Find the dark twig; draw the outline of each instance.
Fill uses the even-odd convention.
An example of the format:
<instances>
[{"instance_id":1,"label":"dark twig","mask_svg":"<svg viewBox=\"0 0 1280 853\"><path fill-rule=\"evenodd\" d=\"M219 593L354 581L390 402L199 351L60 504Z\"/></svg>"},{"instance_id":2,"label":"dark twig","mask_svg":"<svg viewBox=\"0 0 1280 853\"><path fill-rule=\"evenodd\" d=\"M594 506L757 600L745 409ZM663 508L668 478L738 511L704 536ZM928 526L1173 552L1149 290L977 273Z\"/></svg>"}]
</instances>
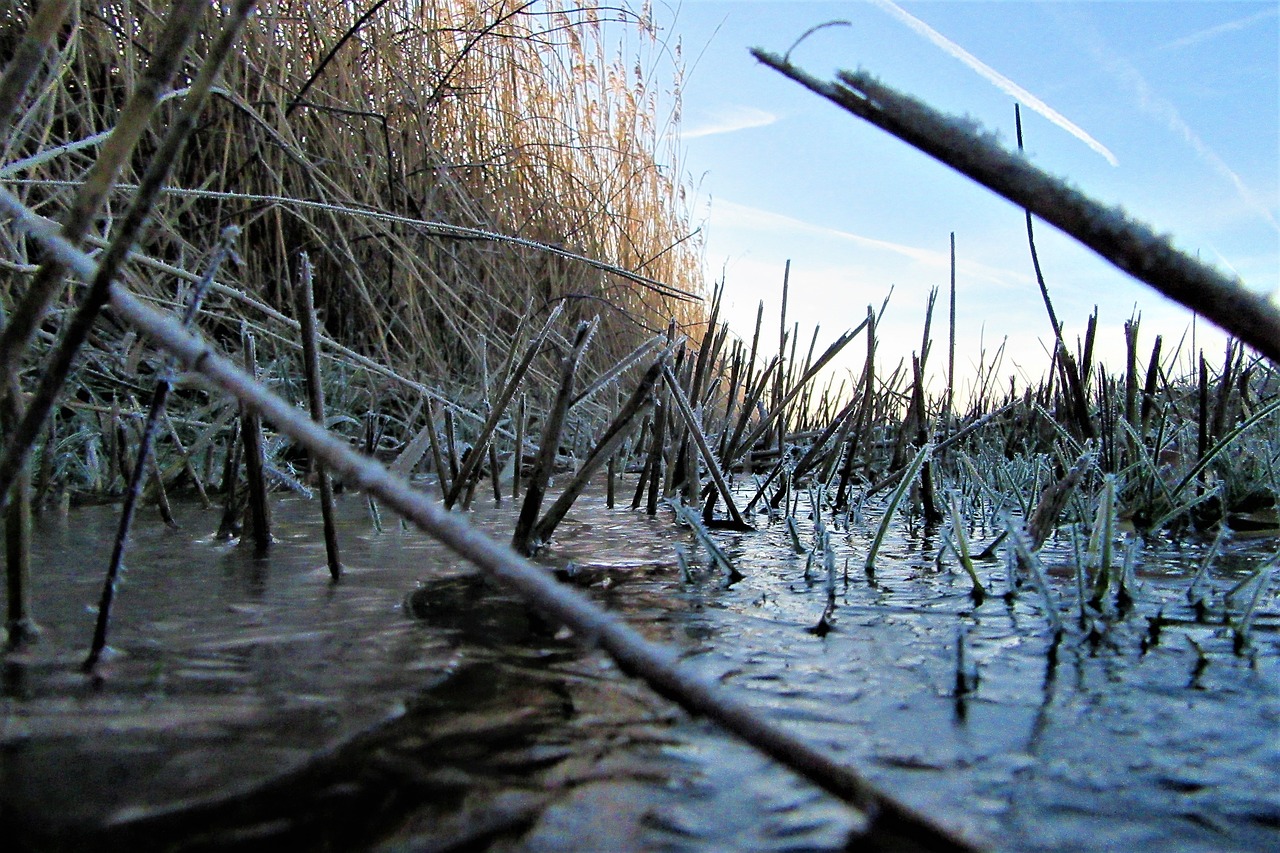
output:
<instances>
[{"instance_id":1,"label":"dark twig","mask_svg":"<svg viewBox=\"0 0 1280 853\"><path fill-rule=\"evenodd\" d=\"M302 253L300 260L300 284L297 309L302 332L303 356L308 396L308 406L312 420L321 425L325 423L325 398L320 374L317 324L314 303L313 270L308 254ZM332 480L322 460L312 459L312 473L317 481L321 507L327 562L332 581L340 581L342 571L337 537Z\"/></svg>"}]
</instances>

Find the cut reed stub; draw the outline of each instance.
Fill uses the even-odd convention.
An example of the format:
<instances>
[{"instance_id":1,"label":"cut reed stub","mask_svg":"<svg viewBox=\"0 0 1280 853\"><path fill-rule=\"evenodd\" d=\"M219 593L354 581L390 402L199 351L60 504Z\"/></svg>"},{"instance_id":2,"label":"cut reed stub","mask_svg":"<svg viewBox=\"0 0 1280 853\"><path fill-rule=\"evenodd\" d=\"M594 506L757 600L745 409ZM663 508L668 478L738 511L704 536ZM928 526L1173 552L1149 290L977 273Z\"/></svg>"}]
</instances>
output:
<instances>
[{"instance_id":1,"label":"cut reed stub","mask_svg":"<svg viewBox=\"0 0 1280 853\"><path fill-rule=\"evenodd\" d=\"M541 543L535 537L538 515L547 489L559 446L565 418L572 395L572 389L579 362L595 327L595 322L584 322L579 324L569 350L562 360L560 385L545 422L538 455L512 539L512 547L523 556L530 556Z\"/></svg>"},{"instance_id":2,"label":"cut reed stub","mask_svg":"<svg viewBox=\"0 0 1280 853\"><path fill-rule=\"evenodd\" d=\"M305 252L300 255L299 288L297 299L297 311L301 332L309 411L313 421L323 426L325 422L325 401L319 363L318 324L315 312L313 286L313 271L309 256ZM313 457L311 461L313 474L318 482L327 564L332 582L336 582L341 578L342 570L336 528L334 501L331 477L323 461Z\"/></svg>"},{"instance_id":3,"label":"cut reed stub","mask_svg":"<svg viewBox=\"0 0 1280 853\"><path fill-rule=\"evenodd\" d=\"M270 514L265 473L265 457L260 415L254 407L241 404L241 436L244 447L244 458L248 488L247 534L254 547L255 556L265 556L271 546ZM255 336L246 329L242 334L245 371L257 382L257 362Z\"/></svg>"}]
</instances>

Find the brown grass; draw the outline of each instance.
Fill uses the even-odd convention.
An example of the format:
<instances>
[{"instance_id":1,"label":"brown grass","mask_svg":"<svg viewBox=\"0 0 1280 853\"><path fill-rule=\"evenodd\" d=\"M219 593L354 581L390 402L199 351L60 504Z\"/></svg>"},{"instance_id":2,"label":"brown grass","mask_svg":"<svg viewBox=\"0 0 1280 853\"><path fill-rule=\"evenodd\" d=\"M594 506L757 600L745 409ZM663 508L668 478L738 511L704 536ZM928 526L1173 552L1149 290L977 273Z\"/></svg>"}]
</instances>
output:
<instances>
[{"instance_id":1,"label":"brown grass","mask_svg":"<svg viewBox=\"0 0 1280 853\"><path fill-rule=\"evenodd\" d=\"M240 319L265 329L263 358L272 358L284 331L264 305L291 316L293 269L304 250L314 259L317 303L327 336L408 376L457 394L478 389L483 349L492 364L505 358L526 318L537 319L563 300L570 324L599 313L604 323L588 357L601 368L624 355L673 315L683 324L699 318L702 306L573 260L502 242L445 236L430 221L549 243L685 290L699 292L700 247L685 211L672 130L678 121L679 90L658 91L653 80L670 54L646 12L624 12L625 24L604 25L605 12L592 4L528 6L511 2L385 0L362 5L279 0L261 3L170 180L174 189L157 207L142 253L186 270L196 269L227 224L244 228L243 263L210 298L205 329L237 337ZM161 5L86 2L72 8L55 57L29 92L0 147L0 178L35 210L56 219L97 156L101 141L143 73L167 10ZM0 225L0 298L8 309L29 283L37 247ZM90 231L105 239L165 129L156 121ZM171 303L177 287L172 277L136 264L128 283L143 295ZM0 62L11 58L28 23L17 3L0 12ZM218 28L211 10L175 84L187 85ZM604 44L625 25L635 56L610 56ZM104 351L117 336L107 329L96 343ZM660 102L674 104L665 124L658 119ZM162 119L173 118L180 101L162 107ZM679 85L678 47L669 77Z\"/></svg>"}]
</instances>

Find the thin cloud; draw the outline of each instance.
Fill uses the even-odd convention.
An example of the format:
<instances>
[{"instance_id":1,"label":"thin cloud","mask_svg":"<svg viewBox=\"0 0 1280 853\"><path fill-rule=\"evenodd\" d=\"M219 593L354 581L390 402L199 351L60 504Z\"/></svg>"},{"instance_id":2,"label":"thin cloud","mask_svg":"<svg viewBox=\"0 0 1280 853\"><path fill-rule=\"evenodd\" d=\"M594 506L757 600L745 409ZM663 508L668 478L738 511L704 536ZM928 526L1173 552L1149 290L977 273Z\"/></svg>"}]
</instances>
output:
<instances>
[{"instance_id":1,"label":"thin cloud","mask_svg":"<svg viewBox=\"0 0 1280 853\"><path fill-rule=\"evenodd\" d=\"M810 235L841 240L872 250L896 255L936 269L950 269L950 252L931 249L879 239L809 222L758 208L718 199L714 204L715 212L714 227L717 231L732 229L751 230L776 235L783 233ZM1024 276L970 261L960 260L957 265L958 272L971 279L1005 286L1026 281Z\"/></svg>"},{"instance_id":2,"label":"thin cloud","mask_svg":"<svg viewBox=\"0 0 1280 853\"><path fill-rule=\"evenodd\" d=\"M1169 51L1177 50L1197 45L1228 33L1245 29L1261 21L1275 17L1280 13L1280 9L1272 7L1249 16L1217 25L1161 45L1155 48L1155 52Z\"/></svg>"},{"instance_id":3,"label":"thin cloud","mask_svg":"<svg viewBox=\"0 0 1280 853\"><path fill-rule=\"evenodd\" d=\"M744 106L731 106L717 109L710 118L699 126L681 131L681 137L685 140L701 138L771 125L777 121L777 116L772 113L752 107Z\"/></svg>"},{"instance_id":4,"label":"thin cloud","mask_svg":"<svg viewBox=\"0 0 1280 853\"><path fill-rule=\"evenodd\" d=\"M1088 40L1089 49L1105 70L1122 83L1136 98L1141 112L1163 122L1170 131L1181 138L1210 169L1231 184L1240 199L1274 230L1280 233L1280 225L1268 204L1258 198L1239 175L1204 141L1185 120L1171 101L1156 93L1139 70L1130 62L1108 47L1096 32L1090 34Z\"/></svg>"},{"instance_id":5,"label":"thin cloud","mask_svg":"<svg viewBox=\"0 0 1280 853\"><path fill-rule=\"evenodd\" d=\"M1113 166L1118 166L1118 161L1112 152L1077 125L1050 107L1041 99L978 59L967 51L900 7L890 0L869 0L874 4L893 16L946 53L969 67L993 85L1078 139L1091 149L1103 157Z\"/></svg>"}]
</instances>

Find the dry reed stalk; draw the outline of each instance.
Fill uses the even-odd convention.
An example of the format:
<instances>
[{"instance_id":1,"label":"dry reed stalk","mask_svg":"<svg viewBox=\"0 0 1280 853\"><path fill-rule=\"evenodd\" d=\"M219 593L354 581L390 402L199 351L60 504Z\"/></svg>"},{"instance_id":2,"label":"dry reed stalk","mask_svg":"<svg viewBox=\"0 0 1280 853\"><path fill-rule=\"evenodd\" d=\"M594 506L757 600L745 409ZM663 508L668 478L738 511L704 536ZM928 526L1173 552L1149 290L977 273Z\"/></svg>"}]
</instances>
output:
<instances>
[{"instance_id":1,"label":"dry reed stalk","mask_svg":"<svg viewBox=\"0 0 1280 853\"><path fill-rule=\"evenodd\" d=\"M244 449L244 461L248 486L248 536L253 543L255 556L262 557L268 552L271 542L269 508L265 475L264 445L262 435L260 414L255 408L242 405L241 422L241 438ZM258 382L257 371L256 341L252 333L245 331L242 337L242 346L244 369L251 381Z\"/></svg>"},{"instance_id":2,"label":"dry reed stalk","mask_svg":"<svg viewBox=\"0 0 1280 853\"><path fill-rule=\"evenodd\" d=\"M323 426L325 422L325 400L319 365L318 324L315 316L313 271L309 257L304 251L299 258L299 288L297 300L298 318L301 326L305 374L309 412L312 420ZM340 581L342 571L336 525L332 481L322 461L312 460L311 471L317 481L321 507L327 563L332 581Z\"/></svg>"},{"instance_id":3,"label":"dry reed stalk","mask_svg":"<svg viewBox=\"0 0 1280 853\"><path fill-rule=\"evenodd\" d=\"M535 538L538 517L558 452L575 376L583 353L590 341L595 323L582 322L579 326L562 361L560 384L544 425L538 455L512 539L512 548L527 557L542 544Z\"/></svg>"},{"instance_id":4,"label":"dry reed stalk","mask_svg":"<svg viewBox=\"0 0 1280 853\"><path fill-rule=\"evenodd\" d=\"M990 136L980 133L973 122L946 116L880 83L866 73L838 72L839 84L818 80L773 54L754 48L752 52L760 61L847 110L894 135L1045 220L1130 275L1213 322L1280 364L1280 309L1265 295L1252 293L1237 279L1232 279L1172 246L1171 242L1117 209L1102 205L997 145Z\"/></svg>"},{"instance_id":5,"label":"dry reed stalk","mask_svg":"<svg viewBox=\"0 0 1280 853\"><path fill-rule=\"evenodd\" d=\"M644 412L650 403L654 387L665 372L668 353L664 353L646 372L631 395L602 435L561 495L551 506L534 527L529 538L535 543L548 541L589 481L606 461L611 463L629 433L636 416Z\"/></svg>"},{"instance_id":6,"label":"dry reed stalk","mask_svg":"<svg viewBox=\"0 0 1280 853\"><path fill-rule=\"evenodd\" d=\"M561 314L562 306L557 305L549 314L542 328L530 342L521 361L510 374L473 445L473 450L458 474L452 477L450 488L443 492L446 508L456 504L464 488L478 470L481 462L485 457L483 452L490 442L492 435L532 364L535 357L545 344L555 322Z\"/></svg>"}]
</instances>

